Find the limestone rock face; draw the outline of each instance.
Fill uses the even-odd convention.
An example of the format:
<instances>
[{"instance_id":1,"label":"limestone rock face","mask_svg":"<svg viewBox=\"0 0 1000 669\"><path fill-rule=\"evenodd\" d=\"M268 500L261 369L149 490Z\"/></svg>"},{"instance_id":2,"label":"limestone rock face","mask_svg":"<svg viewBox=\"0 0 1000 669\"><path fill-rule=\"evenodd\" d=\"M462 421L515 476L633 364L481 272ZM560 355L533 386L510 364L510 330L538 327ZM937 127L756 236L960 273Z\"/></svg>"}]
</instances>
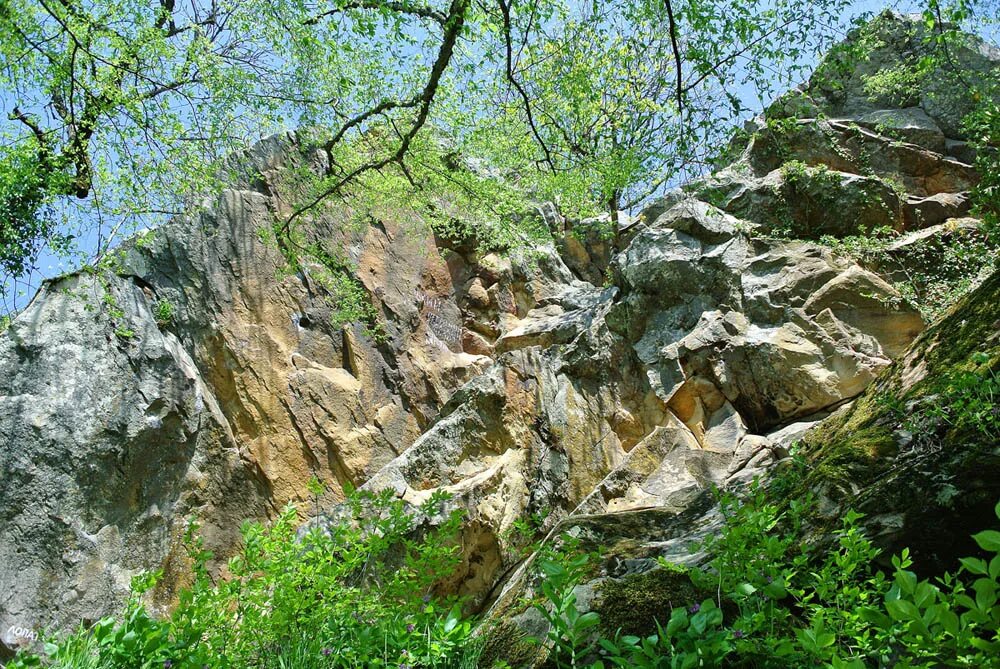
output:
<instances>
[{"instance_id":1,"label":"limestone rock face","mask_svg":"<svg viewBox=\"0 0 1000 669\"><path fill-rule=\"evenodd\" d=\"M527 588L513 524L531 515L541 518L541 533L576 526L585 540L611 548L617 561L604 576L612 579L648 570L660 554L685 562L690 540L719 527L707 488L742 485L782 460L809 426L863 392L882 370L902 357L925 323L886 279L893 268L860 266L817 240L885 225L901 230L900 259L930 236L954 229L976 175L957 146L950 108L921 99L855 105L859 84L850 83L847 99L833 99L809 87L775 104L735 149L731 166L653 202L636 221L620 221L618 238L608 240L602 220L573 227L551 206L539 207L553 237L527 254L481 253L466 242L440 238L411 211L362 225L332 202L303 227L304 243L318 244L353 270L352 281L373 307L370 323L334 325L335 299L318 279L329 267L305 265L289 272L282 251L260 234L289 213L288 171L321 168L325 159L306 133L272 137L236 160L242 177L204 206L125 246L111 270L80 272L51 281L0 337L0 628L72 625L107 614L123 600L131 576L141 569L165 568L154 602L167 607L183 582L185 565L179 542L189 516L199 517L218 570L236 549L241 520L271 518L285 503L304 504L314 475L328 486L317 523L331 522L348 485L389 490L415 504L444 489L466 513L465 562L452 587L497 617ZM800 113L837 109L823 121Z\"/></svg>"},{"instance_id":2,"label":"limestone rock face","mask_svg":"<svg viewBox=\"0 0 1000 669\"><path fill-rule=\"evenodd\" d=\"M697 207L683 200L636 234L629 245L613 262L626 296L616 305L616 326L632 343L637 357L646 367L652 389L679 415L693 414L690 383L707 384L737 409L749 424L760 430L817 411L856 394L924 327L917 311L897 298L894 289L878 276L836 256L823 247L803 242L774 242L750 239L731 221L727 239L719 230L726 215L702 203L698 217L690 215ZM699 237L677 230L677 220Z\"/></svg>"},{"instance_id":3,"label":"limestone rock face","mask_svg":"<svg viewBox=\"0 0 1000 669\"><path fill-rule=\"evenodd\" d=\"M492 366L492 345L509 320L573 278L560 262L553 277L540 262L529 277L508 262L486 256L473 267L416 223L404 220L359 228L347 225L342 212L324 212L308 232L330 248L342 248L361 269L356 278L377 309L377 336L361 324L344 328L330 324L333 305L309 267L289 276L280 250L260 240L284 204L279 180L284 171L321 160L298 134L270 138L240 159L245 178L196 213L176 221L123 248L111 271L81 272L50 281L0 338L0 553L0 623L33 628L50 622L72 624L108 613L127 595L130 577L140 570L163 566L168 574L155 597L168 604L184 568L179 540L189 515L202 520L207 544L222 565L239 540L239 525L247 518L266 519L284 505L305 500L312 475L327 483L329 504L341 499L343 485L359 486L414 442L456 390ZM172 318L158 323L157 305L171 304ZM466 345L469 333L482 333L482 349Z\"/></svg>"},{"instance_id":4,"label":"limestone rock face","mask_svg":"<svg viewBox=\"0 0 1000 669\"><path fill-rule=\"evenodd\" d=\"M806 99L818 107L827 109L834 115L855 118L862 122L880 121L914 138L914 133L921 134L933 144L940 145L934 125L948 138L964 139L962 121L973 108L974 102L968 92L971 84L984 82L984 76L1000 62L1000 52L975 35L962 33L950 47L949 63L938 63L933 69L920 75L914 66L925 52L926 27L919 16L899 16L887 11L866 25L853 31L841 47L833 50L822 63L806 88ZM860 60L852 55L852 47L863 44L866 56ZM889 120L880 110L901 110L891 112Z\"/></svg>"}]
</instances>

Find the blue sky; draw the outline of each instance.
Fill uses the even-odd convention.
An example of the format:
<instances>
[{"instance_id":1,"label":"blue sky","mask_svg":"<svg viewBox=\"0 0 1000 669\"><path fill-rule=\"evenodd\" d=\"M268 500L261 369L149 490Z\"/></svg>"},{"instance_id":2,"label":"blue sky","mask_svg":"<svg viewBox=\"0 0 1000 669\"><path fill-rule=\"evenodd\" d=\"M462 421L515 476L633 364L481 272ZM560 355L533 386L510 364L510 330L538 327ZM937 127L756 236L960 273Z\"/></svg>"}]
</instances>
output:
<instances>
[{"instance_id":1,"label":"blue sky","mask_svg":"<svg viewBox=\"0 0 1000 669\"><path fill-rule=\"evenodd\" d=\"M100 224L95 220L79 217L67 223L76 230L80 253L75 258L61 258L45 252L38 260L39 272L30 278L30 282L21 288L8 285L7 310L23 308L42 278L53 276L77 268L82 260L93 254L101 240L105 239L109 231L107 224ZM867 0L851 4L849 12L843 17L843 24L847 24L852 18L864 13L877 13L888 6L902 12L911 11L918 6L914 3L902 2L886 3ZM0 122L0 132L4 131L7 135L13 130L12 121L5 120L13 107L16 101L9 91L0 91L0 109L3 113ZM737 91L744 105L756 113L769 101L759 99L757 92L749 87L744 87ZM996 38L996 26L990 26L990 37ZM0 311L4 311L4 306L0 303Z\"/></svg>"}]
</instances>

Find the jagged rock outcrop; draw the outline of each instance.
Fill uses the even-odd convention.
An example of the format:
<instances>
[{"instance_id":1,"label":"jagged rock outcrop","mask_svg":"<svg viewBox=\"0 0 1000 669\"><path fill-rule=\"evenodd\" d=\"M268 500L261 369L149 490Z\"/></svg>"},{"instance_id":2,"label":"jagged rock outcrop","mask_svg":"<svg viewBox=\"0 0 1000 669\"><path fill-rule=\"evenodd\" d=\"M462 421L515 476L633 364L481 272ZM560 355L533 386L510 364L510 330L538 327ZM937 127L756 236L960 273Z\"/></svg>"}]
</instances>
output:
<instances>
[{"instance_id":1,"label":"jagged rock outcrop","mask_svg":"<svg viewBox=\"0 0 1000 669\"><path fill-rule=\"evenodd\" d=\"M811 465L799 488L812 491L819 499L814 535L819 536L838 520L847 506L865 514L870 536L889 553L908 547L920 572L930 575L954 568L959 558L973 554L977 548L971 537L987 521L1000 494L1000 414L996 409L996 391L1000 384L1000 270L996 272L917 339L888 374L882 376L853 403L836 411L802 439L802 453Z\"/></svg>"},{"instance_id":2,"label":"jagged rock outcrop","mask_svg":"<svg viewBox=\"0 0 1000 669\"><path fill-rule=\"evenodd\" d=\"M914 232L967 213L966 193L976 180L948 104L855 104L853 82L846 99L825 97L808 88L780 101L751 127L729 167L664 197L621 228L618 242L570 232L555 210L542 210L555 239L526 257L478 253L465 242L441 239L407 211L392 220L350 225L352 213L330 204L305 229L306 241L344 251L375 314L373 323L342 327L331 322L332 300L310 265L289 274L283 253L257 233L290 211L286 170L323 165L306 133L270 138L240 159L242 179L201 209L125 246L112 271L80 272L51 281L0 338L0 599L0 629L94 619L119 603L137 570L164 567L167 575L154 597L167 605L184 577L179 540L189 514L199 517L220 565L235 550L240 520L271 517L283 504L305 501L312 475L328 484L327 506L339 502L347 485L390 490L414 504L443 489L466 513L465 560L454 588L496 615L508 615L527 577L511 527L531 513L543 519L542 532L571 527L610 555L603 579L645 572L660 554L684 562L690 540L719 526L706 488L743 483L767 470L809 426L864 391L920 335L925 322L883 276L811 240L884 225ZM887 16L888 45L905 20ZM781 230L806 241L772 236ZM884 134L895 127L907 141Z\"/></svg>"},{"instance_id":3,"label":"jagged rock outcrop","mask_svg":"<svg viewBox=\"0 0 1000 669\"><path fill-rule=\"evenodd\" d=\"M483 257L473 269L425 230L404 230L413 221L388 222L359 229L344 224L343 212L317 217L309 233L330 248L344 248L363 270L357 278L379 306L377 338L360 325L344 328L331 325L331 302L307 268L288 276L281 251L261 241L283 206L280 176L301 162L319 159L291 135L265 141L243 159L246 180L225 191L201 212L179 220L127 246L110 271L82 271L49 282L0 339L0 568L0 622L31 627L47 622L98 618L121 600L135 571L160 566L167 568L161 598L167 602L183 566L178 541L189 514L204 522L207 543L222 559L233 551L244 518L267 518L286 503L306 499L309 478L316 475L328 485L330 504L342 498L342 485L358 486L412 443L454 391L493 363L489 357L462 345L472 333L467 324L486 329L503 327L504 318L551 291L549 283L573 283L567 271L550 278L542 263L527 277L505 259ZM475 285L483 280L493 290L484 304L476 303ZM158 305L170 304L171 318L158 322Z\"/></svg>"}]
</instances>

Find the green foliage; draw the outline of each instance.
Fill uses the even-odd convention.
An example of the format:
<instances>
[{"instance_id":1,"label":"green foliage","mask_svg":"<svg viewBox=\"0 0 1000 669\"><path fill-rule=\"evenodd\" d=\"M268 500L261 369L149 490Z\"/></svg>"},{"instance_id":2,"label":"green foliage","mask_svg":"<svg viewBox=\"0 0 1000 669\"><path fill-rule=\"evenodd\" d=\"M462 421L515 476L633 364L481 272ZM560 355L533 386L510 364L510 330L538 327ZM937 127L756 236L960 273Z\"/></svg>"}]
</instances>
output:
<instances>
[{"instance_id":1,"label":"green foliage","mask_svg":"<svg viewBox=\"0 0 1000 669\"><path fill-rule=\"evenodd\" d=\"M49 206L48 180L54 178L40 168L32 146L0 147L0 272L15 276L22 275L30 269L30 263L44 244L50 244L55 251L66 248L73 240L70 236L56 231L56 220Z\"/></svg>"},{"instance_id":2,"label":"green foliage","mask_svg":"<svg viewBox=\"0 0 1000 669\"><path fill-rule=\"evenodd\" d=\"M723 613L710 598L687 608L673 608L666 626L657 625L657 633L643 638L627 635L621 635L612 640L602 638L599 643L608 665L618 667L688 669L696 667L719 667L732 650L732 633L723 627ZM604 661L598 661L593 666L597 669L604 667Z\"/></svg>"},{"instance_id":3,"label":"green foliage","mask_svg":"<svg viewBox=\"0 0 1000 669\"><path fill-rule=\"evenodd\" d=\"M995 96L1000 87L1000 82L994 82L994 86L972 91L973 97L982 101L973 113L965 119L965 125L972 143L977 148L976 166L981 178L972 193L974 212L984 220L987 234L994 245L1000 246L1000 107Z\"/></svg>"},{"instance_id":4,"label":"green foliage","mask_svg":"<svg viewBox=\"0 0 1000 669\"><path fill-rule=\"evenodd\" d=\"M864 77L864 90L869 96L872 102L878 102L887 103L898 106L906 106L913 101L914 92L918 89L927 73L923 69L912 64L908 64L882 69L875 73Z\"/></svg>"},{"instance_id":5,"label":"green foliage","mask_svg":"<svg viewBox=\"0 0 1000 669\"><path fill-rule=\"evenodd\" d=\"M229 578L216 583L208 570L211 555L205 551L195 523L190 524L185 539L193 574L193 584L180 592L178 605L169 618L154 618L143 605L141 595L155 585L158 574L146 575L133 583L133 593L120 618L106 618L63 639L51 639L42 657L21 655L10 664L11 669L39 666L114 669L200 669L350 667L467 667L466 648L472 624L463 618L459 600L434 598L435 585L453 571L459 560L456 537L461 521L459 512L445 513L446 495L433 495L421 508L410 509L387 490L387 494L355 493L344 505L337 520L324 527L314 526L296 539L297 513L289 506L269 527L252 522L243 526L244 549L228 563ZM436 524L432 529L425 526L431 518Z\"/></svg>"},{"instance_id":6,"label":"green foliage","mask_svg":"<svg viewBox=\"0 0 1000 669\"><path fill-rule=\"evenodd\" d=\"M612 636L618 633L644 637L657 632L657 619L663 617L663 611L701 601L715 591L696 587L691 581L688 569L665 563L660 568L637 574L631 574L620 579L609 579L598 586L598 597L596 608L601 618L600 632L606 636Z\"/></svg>"},{"instance_id":7,"label":"green foliage","mask_svg":"<svg viewBox=\"0 0 1000 669\"><path fill-rule=\"evenodd\" d=\"M162 327L170 324L174 318L176 310L173 304L168 300L164 298L159 300L154 304L153 311L154 318L157 324Z\"/></svg>"},{"instance_id":8,"label":"green foliage","mask_svg":"<svg viewBox=\"0 0 1000 669\"><path fill-rule=\"evenodd\" d=\"M909 568L913 565L906 550L892 559L893 571L887 576L875 567L879 552L861 530L861 514L848 511L832 546L807 547L802 540L802 520L810 501L794 501L783 507L771 501L763 488L754 483L744 502L727 493L719 498L726 521L723 530L698 546L710 556L702 568L687 570L694 583L716 590L719 599L688 603L663 612L668 623L644 638L628 635L596 639L590 631L599 624L579 612L569 594L578 582L588 556L564 557L562 571L546 562L545 573L556 576L549 586L541 585L547 601L536 606L551 623L556 666L670 667L741 666L768 667L809 666L851 669L870 667L961 667L990 666L1000 649L1000 531L988 529L973 536L986 557L963 558L958 574L945 574L934 581L919 579Z\"/></svg>"},{"instance_id":9,"label":"green foliage","mask_svg":"<svg viewBox=\"0 0 1000 669\"><path fill-rule=\"evenodd\" d=\"M819 242L851 257L862 265L879 273L888 279L903 297L919 308L926 320L931 321L942 314L998 267L997 260L1000 249L1000 238L986 227L972 230L956 228L900 249L894 249L893 245L899 238L899 233L887 227L880 227L863 234L839 238L827 235L821 236Z\"/></svg>"},{"instance_id":10,"label":"green foliage","mask_svg":"<svg viewBox=\"0 0 1000 669\"><path fill-rule=\"evenodd\" d=\"M580 667L593 647L593 633L599 621L599 615L593 611L582 613L578 610L576 589L586 574L592 556L575 551L576 543L571 537L564 537L565 546L561 552L549 552L540 557L537 565L543 576L541 587L544 600L533 603L534 607L550 625L547 637L552 646L553 659L559 669Z\"/></svg>"}]
</instances>

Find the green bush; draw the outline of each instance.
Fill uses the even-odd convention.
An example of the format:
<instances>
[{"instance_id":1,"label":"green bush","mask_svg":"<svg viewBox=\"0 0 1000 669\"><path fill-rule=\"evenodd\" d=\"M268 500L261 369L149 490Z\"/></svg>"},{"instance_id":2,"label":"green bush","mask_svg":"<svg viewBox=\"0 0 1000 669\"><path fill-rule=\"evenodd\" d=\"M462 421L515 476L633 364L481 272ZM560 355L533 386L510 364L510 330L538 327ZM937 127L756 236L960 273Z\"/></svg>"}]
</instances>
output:
<instances>
[{"instance_id":1,"label":"green bush","mask_svg":"<svg viewBox=\"0 0 1000 669\"><path fill-rule=\"evenodd\" d=\"M597 613L580 613L571 594L586 569L587 556L564 557L564 570L543 561L545 601L535 604L549 621L552 661L558 667L668 667L672 669L695 667L820 667L858 669L869 667L996 667L1000 651L1000 531L984 530L973 537L987 557L962 559L958 574L947 573L934 581L917 578L907 550L892 558L893 572L888 576L874 567L879 553L858 525L862 515L849 511L832 547L807 548L802 540L802 521L809 502L792 502L786 509L769 501L762 488L754 485L745 503L728 494L719 499L726 521L723 531L698 547L711 557L701 568L688 570L694 584L716 591L718 598L688 603L663 614L668 623L644 638L619 633L610 638L596 638Z\"/></svg>"},{"instance_id":2,"label":"green bush","mask_svg":"<svg viewBox=\"0 0 1000 669\"><path fill-rule=\"evenodd\" d=\"M162 327L171 323L175 315L175 307L168 299L160 299L155 303L153 312L154 318L157 324Z\"/></svg>"},{"instance_id":3,"label":"green bush","mask_svg":"<svg viewBox=\"0 0 1000 669\"><path fill-rule=\"evenodd\" d=\"M435 597L435 588L460 562L457 534L461 521L459 512L444 513L445 495L434 495L420 508L411 508L388 491L384 494L356 493L343 505L336 521L323 528L314 527L297 538L297 513L289 506L269 527L255 522L243 525L243 551L228 562L229 578L215 583L207 567L211 554L204 550L195 524L190 525L185 540L193 568L193 584L180 592L178 604L168 619L152 617L142 602L142 594L154 586L160 574L148 574L133 582L134 592L120 617L106 619L61 639L50 639L42 656L19 655L9 668L56 667L63 669L232 669L252 667L267 669L358 667L462 667L472 625L462 617L460 600Z\"/></svg>"}]
</instances>

